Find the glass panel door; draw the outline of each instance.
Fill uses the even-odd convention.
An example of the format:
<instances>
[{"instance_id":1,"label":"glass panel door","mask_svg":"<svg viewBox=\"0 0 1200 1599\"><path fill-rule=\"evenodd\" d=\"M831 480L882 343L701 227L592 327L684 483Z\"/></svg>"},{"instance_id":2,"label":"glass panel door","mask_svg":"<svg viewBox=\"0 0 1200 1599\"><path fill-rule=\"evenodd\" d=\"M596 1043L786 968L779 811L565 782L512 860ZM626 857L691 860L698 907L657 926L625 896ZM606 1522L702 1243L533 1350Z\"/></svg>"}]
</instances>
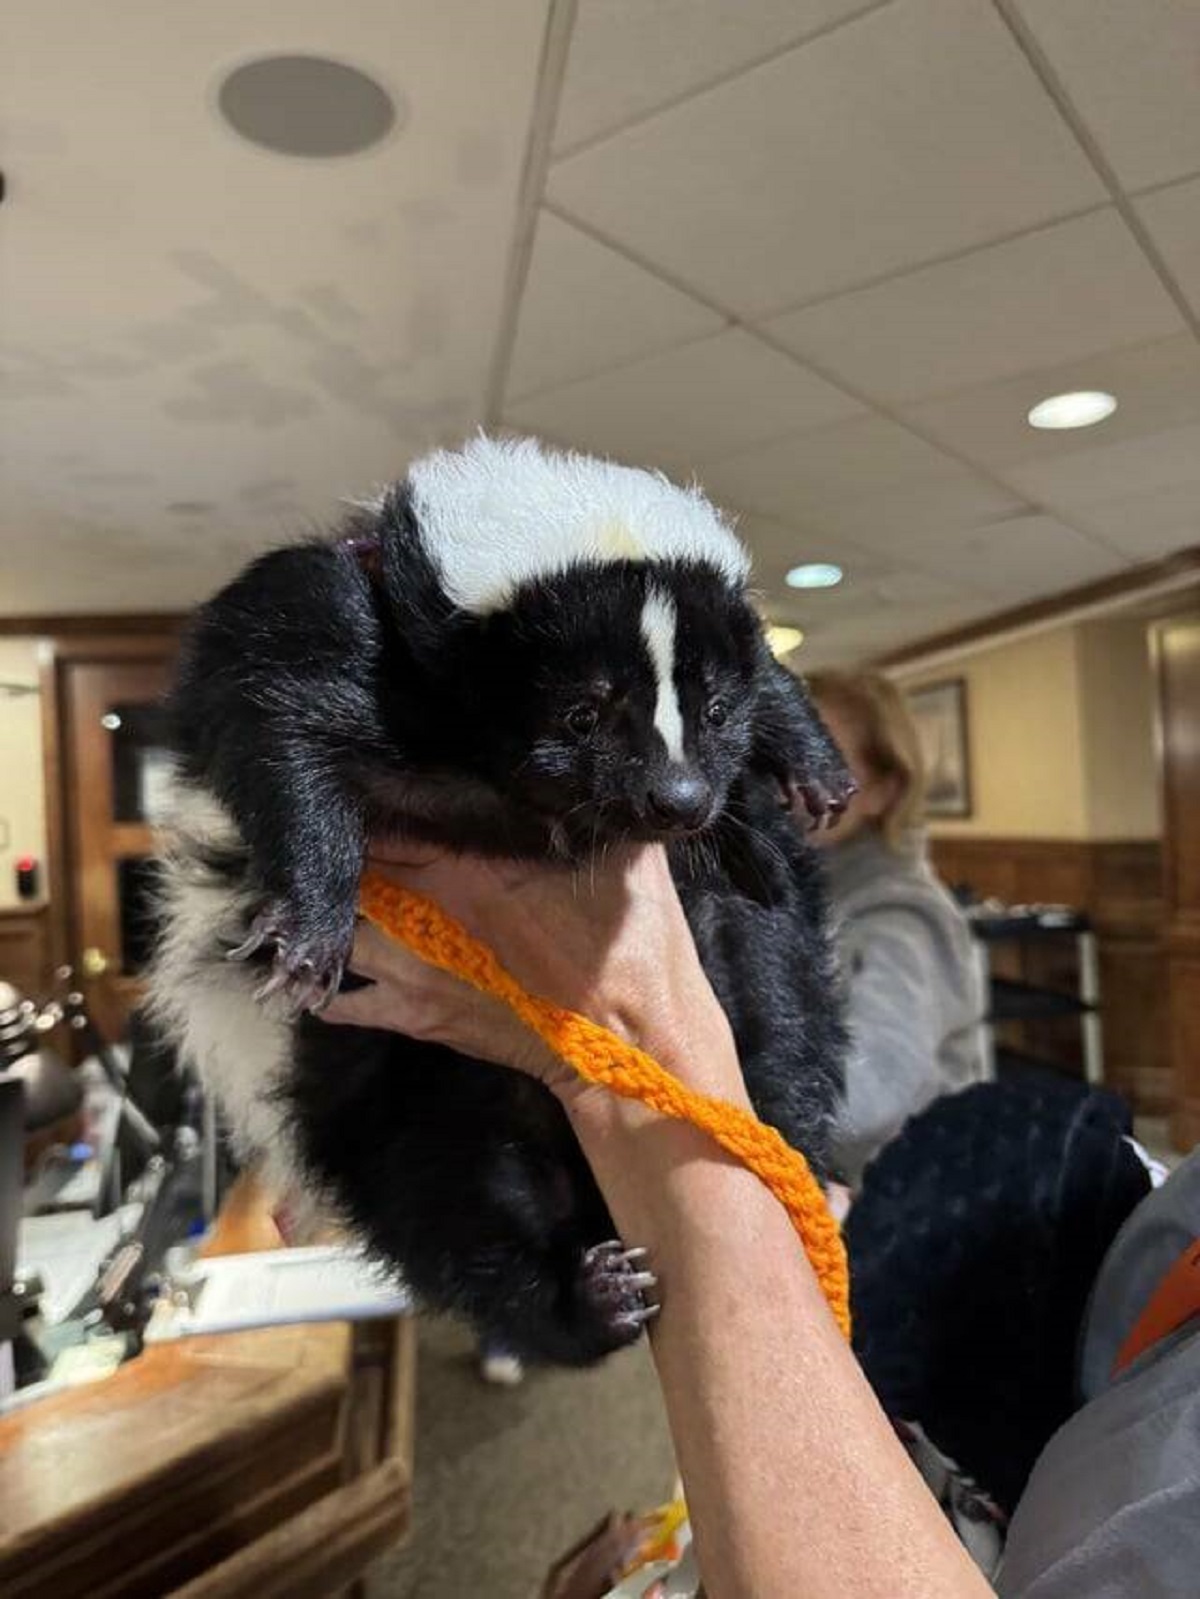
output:
<instances>
[{"instance_id":1,"label":"glass panel door","mask_svg":"<svg viewBox=\"0 0 1200 1599\"><path fill-rule=\"evenodd\" d=\"M71 662L65 676L68 778L66 792L73 963L86 987L93 1016L110 1039L123 1035L129 1013L141 994L138 976L154 946L150 905L156 853L155 822L161 818L167 770L166 716L161 703L170 668L167 659Z\"/></svg>"}]
</instances>

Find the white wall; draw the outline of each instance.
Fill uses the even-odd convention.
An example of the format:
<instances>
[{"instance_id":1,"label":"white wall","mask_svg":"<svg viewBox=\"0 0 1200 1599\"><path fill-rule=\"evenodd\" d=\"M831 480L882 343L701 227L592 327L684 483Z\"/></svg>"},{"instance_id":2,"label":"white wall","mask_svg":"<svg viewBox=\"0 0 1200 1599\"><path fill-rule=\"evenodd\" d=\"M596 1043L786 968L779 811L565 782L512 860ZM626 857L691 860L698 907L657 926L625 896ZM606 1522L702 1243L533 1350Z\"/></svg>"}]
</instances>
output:
<instances>
[{"instance_id":1,"label":"white wall","mask_svg":"<svg viewBox=\"0 0 1200 1599\"><path fill-rule=\"evenodd\" d=\"M1154 694L1145 621L1119 617L1047 630L1018 641L942 662L937 668L896 673L903 688L960 676L966 681L974 815L964 820L937 819L929 828L934 837L982 836L1082 840L1126 840L1158 837L1161 830L1154 725Z\"/></svg>"},{"instance_id":2,"label":"white wall","mask_svg":"<svg viewBox=\"0 0 1200 1599\"><path fill-rule=\"evenodd\" d=\"M1078 839L1087 836L1077 651L1072 629L1060 629L942 664L936 670L903 677L904 688L955 677L964 678L966 689L973 814L965 820L938 820L930 824L933 836L992 836Z\"/></svg>"},{"instance_id":3,"label":"white wall","mask_svg":"<svg viewBox=\"0 0 1200 1599\"><path fill-rule=\"evenodd\" d=\"M42 888L44 892L46 837L40 700L37 695L13 697L0 693L0 907L16 904L14 863L21 855L32 854L42 862ZM0 639L0 682L38 684L37 645L28 639Z\"/></svg>"}]
</instances>

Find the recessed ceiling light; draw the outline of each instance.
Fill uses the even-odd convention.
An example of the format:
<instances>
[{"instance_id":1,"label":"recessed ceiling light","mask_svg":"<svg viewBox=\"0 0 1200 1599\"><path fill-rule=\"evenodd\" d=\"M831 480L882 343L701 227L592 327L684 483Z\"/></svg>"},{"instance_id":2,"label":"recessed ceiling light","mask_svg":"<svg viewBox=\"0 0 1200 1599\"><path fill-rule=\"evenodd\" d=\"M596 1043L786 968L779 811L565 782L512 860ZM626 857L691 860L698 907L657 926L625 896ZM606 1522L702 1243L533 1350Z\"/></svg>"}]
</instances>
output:
<instances>
[{"instance_id":1,"label":"recessed ceiling light","mask_svg":"<svg viewBox=\"0 0 1200 1599\"><path fill-rule=\"evenodd\" d=\"M330 158L355 154L382 141L399 121L396 101L377 81L355 67L320 56L296 54L261 57L236 68L221 83L217 97L218 110L233 129L245 139L280 153L309 158Z\"/></svg>"},{"instance_id":2,"label":"recessed ceiling light","mask_svg":"<svg viewBox=\"0 0 1200 1599\"><path fill-rule=\"evenodd\" d=\"M844 574L841 567L832 563L807 563L795 567L787 572L785 580L788 586L797 589L818 589L834 587L842 582Z\"/></svg>"},{"instance_id":3,"label":"recessed ceiling light","mask_svg":"<svg viewBox=\"0 0 1200 1599\"><path fill-rule=\"evenodd\" d=\"M804 635L802 630L794 626L779 624L773 624L766 627L766 639L773 654L778 658L782 658L798 648L803 643Z\"/></svg>"},{"instance_id":4,"label":"recessed ceiling light","mask_svg":"<svg viewBox=\"0 0 1200 1599\"><path fill-rule=\"evenodd\" d=\"M1104 391L1071 391L1048 397L1032 407L1026 419L1033 428L1044 430L1065 430L1092 426L1110 416L1117 409L1117 400L1113 395Z\"/></svg>"}]
</instances>

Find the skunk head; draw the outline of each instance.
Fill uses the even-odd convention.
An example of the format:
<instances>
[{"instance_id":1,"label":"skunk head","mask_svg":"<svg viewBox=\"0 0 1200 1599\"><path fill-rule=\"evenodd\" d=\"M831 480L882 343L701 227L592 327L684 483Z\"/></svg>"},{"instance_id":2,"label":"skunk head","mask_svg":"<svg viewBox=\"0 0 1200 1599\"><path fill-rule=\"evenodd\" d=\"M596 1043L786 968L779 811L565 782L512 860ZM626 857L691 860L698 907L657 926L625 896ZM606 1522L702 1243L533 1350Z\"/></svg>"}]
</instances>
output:
<instances>
[{"instance_id":1,"label":"skunk head","mask_svg":"<svg viewBox=\"0 0 1200 1599\"><path fill-rule=\"evenodd\" d=\"M524 811L537 815L573 851L616 838L652 839L701 831L713 822L762 741L756 719L774 666L744 591L747 557L729 527L698 491L680 489L661 476L581 456L550 454L531 441L501 442L478 438L459 452L438 452L415 465L401 494L381 506L384 580L399 631L419 658L441 704L456 706L445 732L462 764Z\"/></svg>"},{"instance_id":2,"label":"skunk head","mask_svg":"<svg viewBox=\"0 0 1200 1599\"><path fill-rule=\"evenodd\" d=\"M619 563L577 567L526 585L507 608L482 623L478 647L483 715L481 742L490 780L512 798L563 827L569 841L662 837L701 831L714 821L751 752L761 643L759 623L739 592L721 574L699 563L653 564Z\"/></svg>"}]
</instances>

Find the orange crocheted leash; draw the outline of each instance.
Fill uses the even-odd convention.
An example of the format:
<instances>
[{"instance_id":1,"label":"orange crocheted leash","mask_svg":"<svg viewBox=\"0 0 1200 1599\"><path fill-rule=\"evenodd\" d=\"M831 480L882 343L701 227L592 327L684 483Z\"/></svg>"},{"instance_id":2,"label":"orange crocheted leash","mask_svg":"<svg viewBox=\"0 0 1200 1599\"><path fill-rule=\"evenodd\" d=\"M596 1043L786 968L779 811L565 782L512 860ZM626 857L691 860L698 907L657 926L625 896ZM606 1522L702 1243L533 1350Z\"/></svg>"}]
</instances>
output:
<instances>
[{"instance_id":1,"label":"orange crocheted leash","mask_svg":"<svg viewBox=\"0 0 1200 1599\"><path fill-rule=\"evenodd\" d=\"M702 1129L762 1180L788 1211L834 1316L847 1338L850 1331L848 1266L839 1228L805 1159L772 1128L727 1102L688 1090L651 1057L585 1017L527 993L501 965L494 954L429 898L395 885L374 871L366 872L361 885L360 910L367 919L429 963L455 975L503 1002L579 1075L622 1096L641 1101L660 1113L687 1121Z\"/></svg>"}]
</instances>

